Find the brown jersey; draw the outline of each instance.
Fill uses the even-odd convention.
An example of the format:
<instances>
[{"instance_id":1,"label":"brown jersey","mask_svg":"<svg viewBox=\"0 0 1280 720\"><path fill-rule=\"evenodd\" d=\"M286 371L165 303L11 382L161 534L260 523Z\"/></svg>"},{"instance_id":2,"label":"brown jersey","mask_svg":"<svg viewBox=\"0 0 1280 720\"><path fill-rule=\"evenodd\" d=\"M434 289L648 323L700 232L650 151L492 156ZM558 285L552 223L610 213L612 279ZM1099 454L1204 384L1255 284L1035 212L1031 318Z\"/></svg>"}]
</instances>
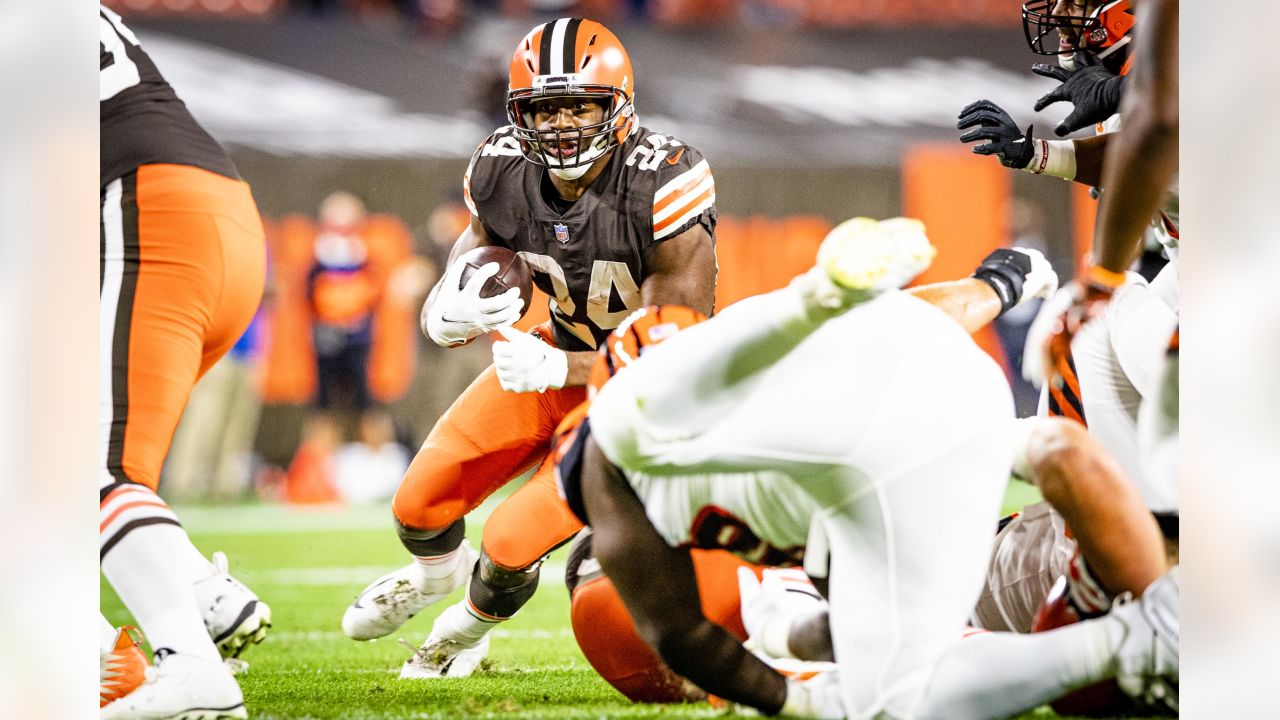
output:
<instances>
[{"instance_id":1,"label":"brown jersey","mask_svg":"<svg viewBox=\"0 0 1280 720\"><path fill-rule=\"evenodd\" d=\"M471 213L479 218L490 241L516 251L533 267L535 284L549 296L556 342L564 350L587 350L596 347L609 331L641 305L640 288L649 273L645 260L650 248L700 223L714 239L716 216L714 178L701 152L669 136L639 128L612 154L608 166L579 199L562 212L545 197L546 169L525 159L509 125L491 134L473 155L464 179L464 196Z\"/></svg>"},{"instance_id":2,"label":"brown jersey","mask_svg":"<svg viewBox=\"0 0 1280 720\"><path fill-rule=\"evenodd\" d=\"M198 124L139 44L136 37L111 10L100 6L100 184L103 189L112 181L145 164L160 163L190 165L239 180L236 168L221 146Z\"/></svg>"}]
</instances>

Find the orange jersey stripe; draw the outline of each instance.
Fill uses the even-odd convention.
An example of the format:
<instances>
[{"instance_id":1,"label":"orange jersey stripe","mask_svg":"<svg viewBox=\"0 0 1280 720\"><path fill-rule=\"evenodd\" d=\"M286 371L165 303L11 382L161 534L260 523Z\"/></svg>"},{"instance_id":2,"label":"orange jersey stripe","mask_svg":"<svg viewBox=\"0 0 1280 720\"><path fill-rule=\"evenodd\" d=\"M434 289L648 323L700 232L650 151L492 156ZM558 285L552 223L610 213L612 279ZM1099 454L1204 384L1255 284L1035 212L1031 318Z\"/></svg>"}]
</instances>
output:
<instances>
[{"instance_id":1,"label":"orange jersey stripe","mask_svg":"<svg viewBox=\"0 0 1280 720\"><path fill-rule=\"evenodd\" d=\"M666 228L679 219L692 208L705 201L714 193L714 186L707 188L700 194L680 207L679 209L663 220L655 224L653 229L655 234Z\"/></svg>"}]
</instances>

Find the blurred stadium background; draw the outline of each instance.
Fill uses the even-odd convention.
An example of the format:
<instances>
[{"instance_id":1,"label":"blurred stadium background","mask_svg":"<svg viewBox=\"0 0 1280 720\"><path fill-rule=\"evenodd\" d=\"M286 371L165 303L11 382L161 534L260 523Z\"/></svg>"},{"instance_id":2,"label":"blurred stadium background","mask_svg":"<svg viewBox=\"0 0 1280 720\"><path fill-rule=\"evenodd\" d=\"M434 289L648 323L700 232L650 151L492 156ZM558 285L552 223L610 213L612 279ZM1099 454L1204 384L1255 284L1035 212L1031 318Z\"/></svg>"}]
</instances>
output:
<instances>
[{"instance_id":1,"label":"blurred stadium background","mask_svg":"<svg viewBox=\"0 0 1280 720\"><path fill-rule=\"evenodd\" d=\"M1033 61L1022 37L1018 0L124 0L105 3L122 14L200 122L229 149L260 204L268 229L272 276L259 318L238 348L197 388L175 442L161 490L177 502L279 500L297 503L380 501L394 491L396 470L446 407L488 361L487 341L446 353L417 330L417 311L466 218L460 182L470 152L504 117L505 68L516 41L538 21L569 14L601 19L621 37L636 63L638 115L646 126L676 135L705 152L717 179L719 279L717 306L779 286L809 265L825 230L846 217L909 215L924 219L941 253L925 280L962 276L996 245L1030 245L1044 250L1065 279L1088 240L1095 204L1082 187L1012 172L960 145L954 124L961 107L985 96L1010 109L1017 121L1048 127L1066 110L1031 113L1032 102L1053 84L1028 72ZM319 387L317 357L325 355L324 319L363 313L373 317L373 333L364 356L368 399ZM977 338L1016 381L1023 332L1034 313L1031 307ZM358 278L317 279L326 234L335 230L368 253ZM1031 414L1035 393L1019 386L1019 410ZM537 303L524 325L547 317Z\"/></svg>"}]
</instances>

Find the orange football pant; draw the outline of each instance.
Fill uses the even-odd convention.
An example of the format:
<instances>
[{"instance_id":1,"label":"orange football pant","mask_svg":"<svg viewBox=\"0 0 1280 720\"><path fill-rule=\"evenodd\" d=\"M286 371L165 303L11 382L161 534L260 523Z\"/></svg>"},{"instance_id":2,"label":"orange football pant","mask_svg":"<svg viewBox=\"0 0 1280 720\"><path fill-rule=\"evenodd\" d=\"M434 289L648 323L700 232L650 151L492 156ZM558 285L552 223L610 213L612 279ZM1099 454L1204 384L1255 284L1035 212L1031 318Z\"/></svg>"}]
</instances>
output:
<instances>
[{"instance_id":1,"label":"orange football pant","mask_svg":"<svg viewBox=\"0 0 1280 720\"><path fill-rule=\"evenodd\" d=\"M471 384L438 421L413 460L393 500L392 509L397 521L410 528L426 531L443 530L481 504L490 495L512 479L542 463L531 479L501 503L488 518L483 529L483 547L497 567L509 570L525 569L575 534L582 527L559 496L554 479L552 462L542 462L548 453L553 432L564 416L587 398L585 387L571 387L539 393L513 393L502 390L492 365ZM541 339L555 345L547 324L535 328Z\"/></svg>"},{"instance_id":2,"label":"orange football pant","mask_svg":"<svg viewBox=\"0 0 1280 720\"><path fill-rule=\"evenodd\" d=\"M152 163L111 182L103 192L100 252L100 488L119 482L140 483L154 490L175 429L194 384L240 337L259 306L265 279L265 248L262 222L247 183L191 166Z\"/></svg>"}]
</instances>

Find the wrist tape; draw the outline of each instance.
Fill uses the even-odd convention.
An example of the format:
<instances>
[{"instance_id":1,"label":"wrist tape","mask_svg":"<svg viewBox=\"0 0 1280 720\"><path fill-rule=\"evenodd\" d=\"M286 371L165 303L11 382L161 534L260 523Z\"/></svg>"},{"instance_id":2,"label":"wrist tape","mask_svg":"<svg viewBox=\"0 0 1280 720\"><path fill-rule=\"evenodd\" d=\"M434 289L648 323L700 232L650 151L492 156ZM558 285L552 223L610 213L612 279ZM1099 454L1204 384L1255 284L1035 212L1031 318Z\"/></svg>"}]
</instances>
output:
<instances>
[{"instance_id":1,"label":"wrist tape","mask_svg":"<svg viewBox=\"0 0 1280 720\"><path fill-rule=\"evenodd\" d=\"M1059 140L1032 139L1033 156L1029 164L1023 169L1034 174L1045 174L1069 180L1074 179L1077 171L1074 142L1070 140L1058 141Z\"/></svg>"}]
</instances>

